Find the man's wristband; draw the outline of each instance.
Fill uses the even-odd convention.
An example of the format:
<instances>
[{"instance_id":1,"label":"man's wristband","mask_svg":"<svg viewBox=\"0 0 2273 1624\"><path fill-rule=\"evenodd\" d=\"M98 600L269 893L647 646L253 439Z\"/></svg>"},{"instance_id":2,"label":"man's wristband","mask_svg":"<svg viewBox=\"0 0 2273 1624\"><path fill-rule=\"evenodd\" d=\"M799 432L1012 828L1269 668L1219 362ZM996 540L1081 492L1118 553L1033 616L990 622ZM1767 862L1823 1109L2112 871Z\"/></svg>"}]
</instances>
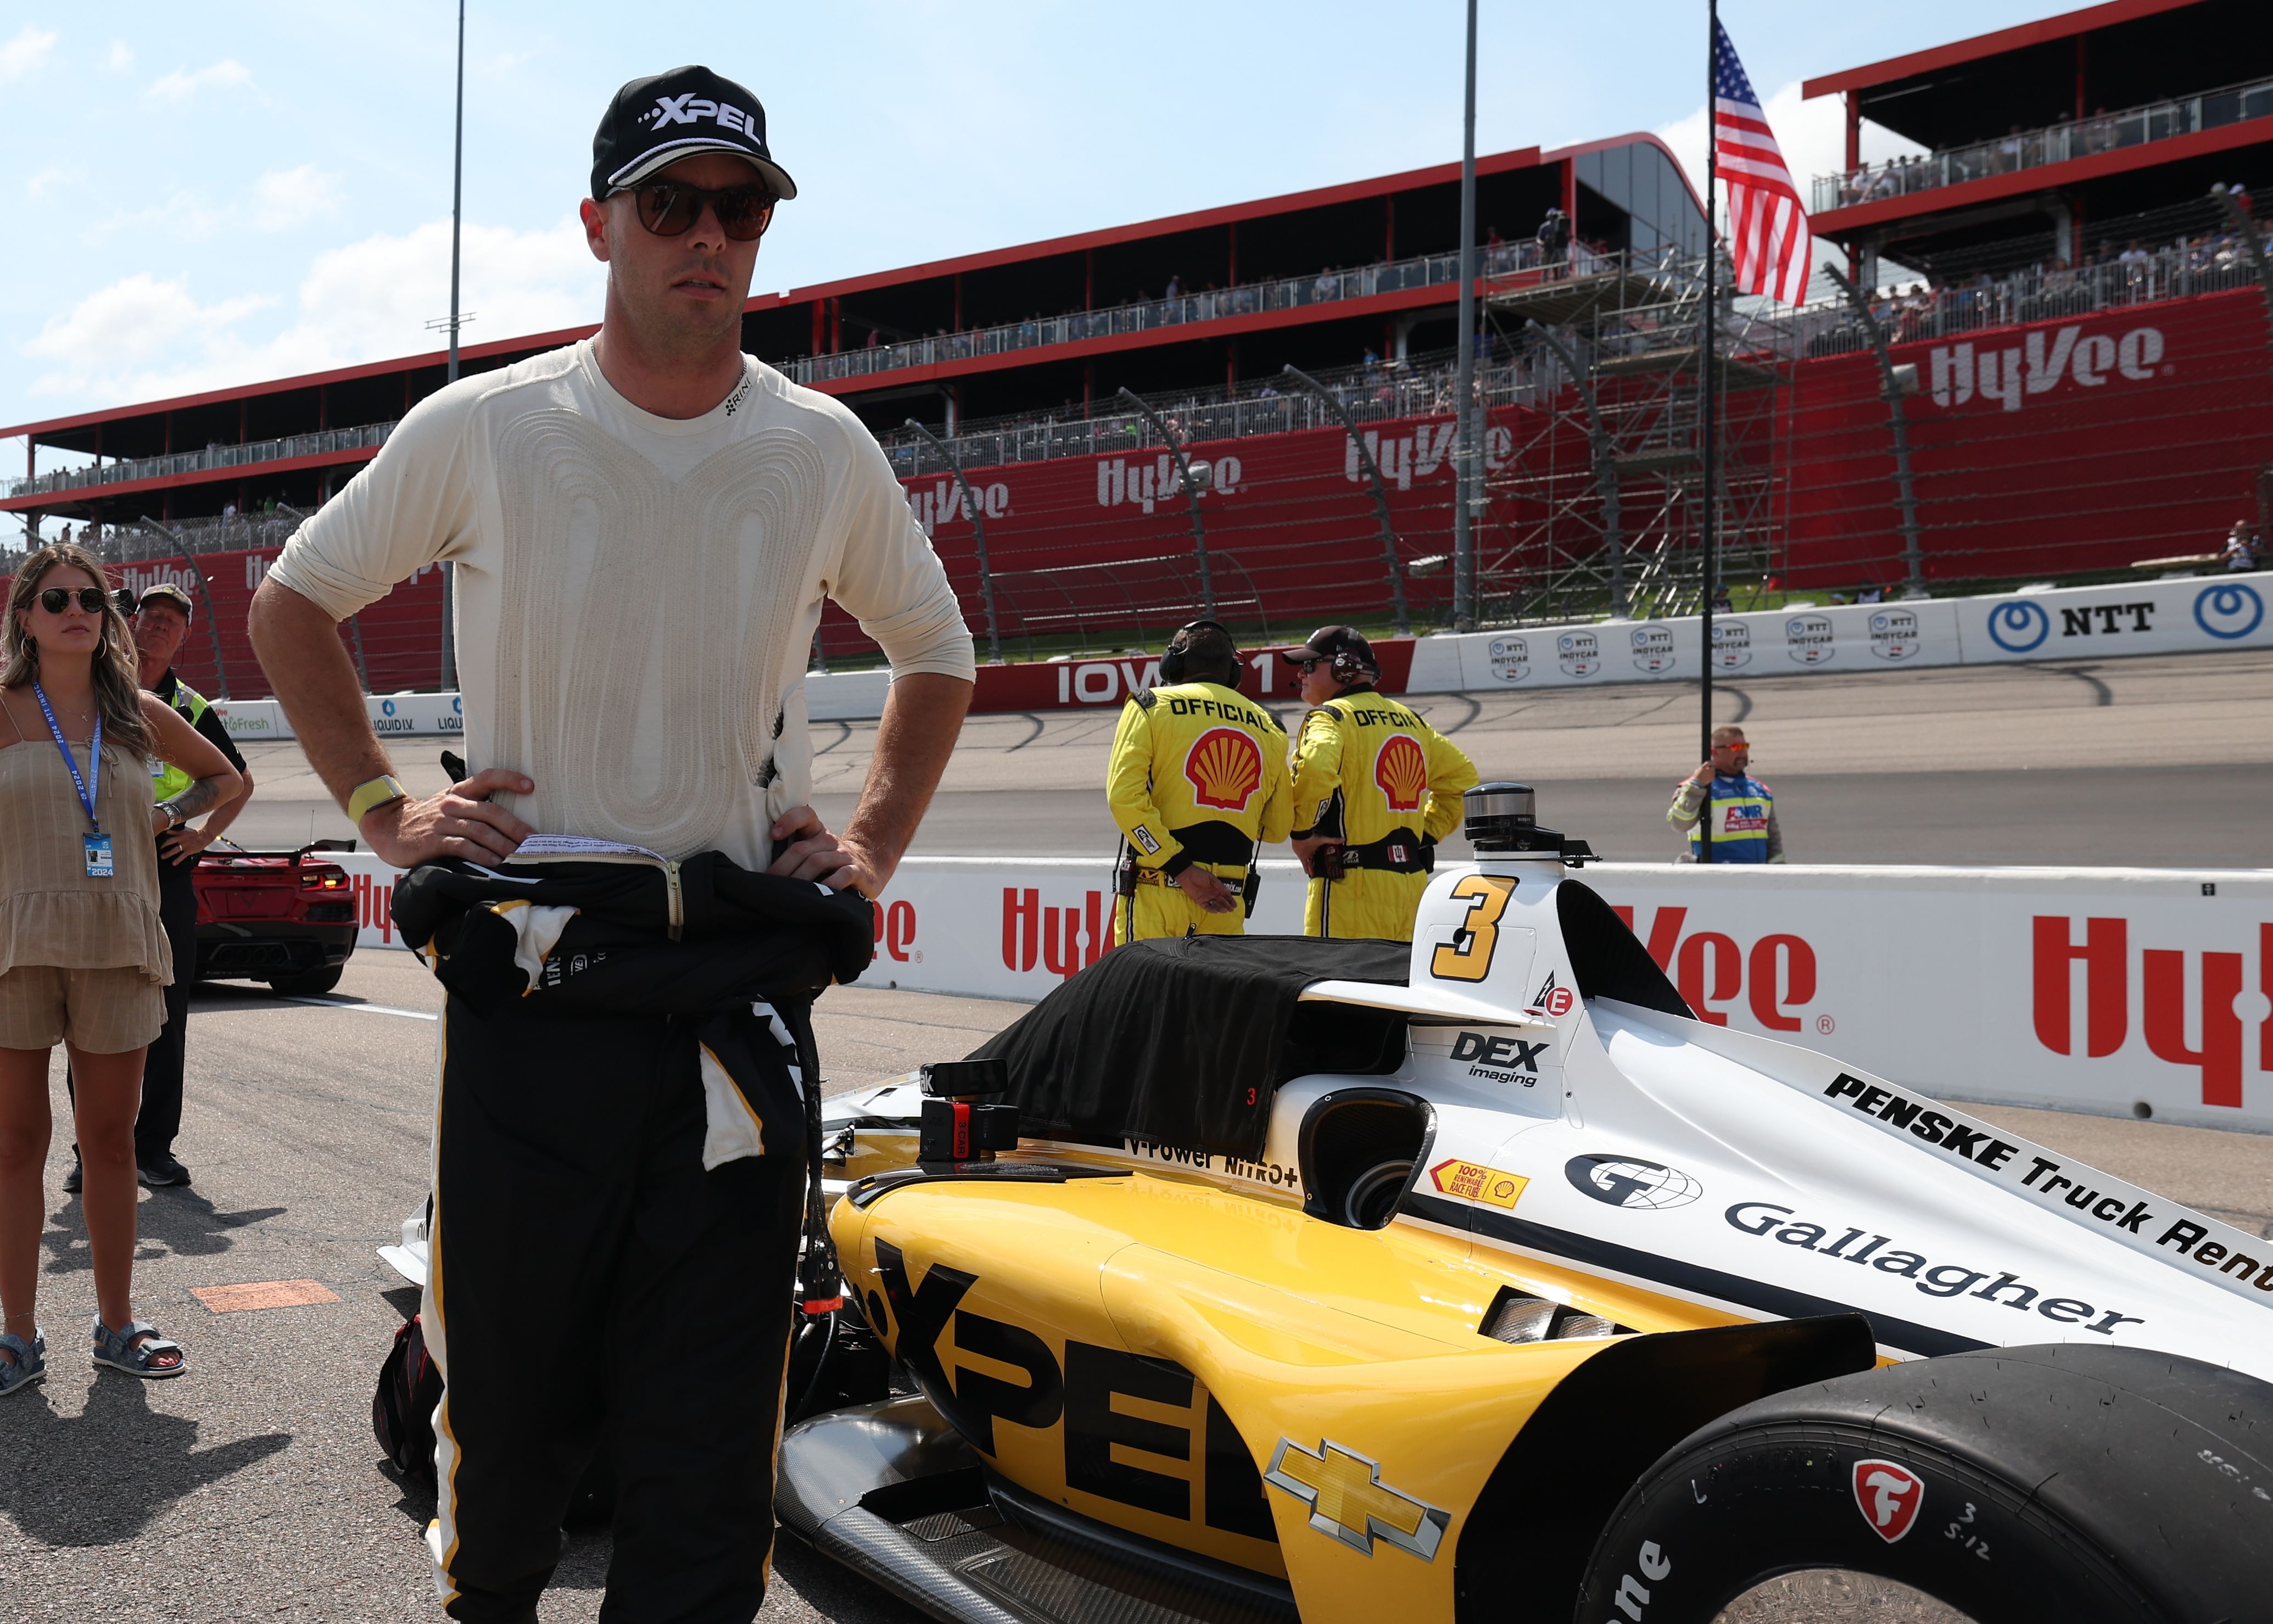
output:
<instances>
[{"instance_id":1,"label":"man's wristband","mask_svg":"<svg viewBox=\"0 0 2273 1624\"><path fill-rule=\"evenodd\" d=\"M408 798L408 792L398 779L390 775L383 775L357 786L351 793L348 801L347 811L351 823L358 827L365 816L380 806Z\"/></svg>"}]
</instances>

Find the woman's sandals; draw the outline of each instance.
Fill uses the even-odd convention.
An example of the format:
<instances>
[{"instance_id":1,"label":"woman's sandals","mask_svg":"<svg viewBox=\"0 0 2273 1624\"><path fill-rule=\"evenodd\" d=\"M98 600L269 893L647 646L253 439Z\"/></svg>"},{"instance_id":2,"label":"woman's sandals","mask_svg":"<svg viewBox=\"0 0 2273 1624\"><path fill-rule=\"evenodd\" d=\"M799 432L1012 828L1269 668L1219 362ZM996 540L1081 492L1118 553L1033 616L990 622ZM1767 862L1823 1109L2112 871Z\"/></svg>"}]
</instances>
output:
<instances>
[{"instance_id":1,"label":"woman's sandals","mask_svg":"<svg viewBox=\"0 0 2273 1624\"><path fill-rule=\"evenodd\" d=\"M47 1376L45 1337L35 1330L30 1342L10 1334L0 1333L0 1350L8 1357L0 1363L0 1398L43 1381Z\"/></svg>"},{"instance_id":2,"label":"woman's sandals","mask_svg":"<svg viewBox=\"0 0 2273 1624\"><path fill-rule=\"evenodd\" d=\"M103 1327L98 1313L93 1320L94 1364L146 1380L166 1380L185 1373L186 1359L179 1344L159 1336L155 1327L135 1320L116 1332ZM175 1356L172 1364L161 1364L156 1361L167 1353ZM137 1337L149 1338L138 1343Z\"/></svg>"}]
</instances>

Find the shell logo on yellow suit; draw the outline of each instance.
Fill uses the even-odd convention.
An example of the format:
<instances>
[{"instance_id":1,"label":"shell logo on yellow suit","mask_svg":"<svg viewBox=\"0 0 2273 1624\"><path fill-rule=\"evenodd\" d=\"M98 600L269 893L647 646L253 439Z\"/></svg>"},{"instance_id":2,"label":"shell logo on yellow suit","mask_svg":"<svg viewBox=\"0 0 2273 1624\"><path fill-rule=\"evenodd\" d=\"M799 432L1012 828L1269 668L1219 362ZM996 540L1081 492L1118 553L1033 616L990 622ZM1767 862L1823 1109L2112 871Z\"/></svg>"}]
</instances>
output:
<instances>
[{"instance_id":1,"label":"shell logo on yellow suit","mask_svg":"<svg viewBox=\"0 0 2273 1624\"><path fill-rule=\"evenodd\" d=\"M1262 782L1264 763L1260 748L1249 734L1234 728L1218 727L1201 734L1187 754L1183 769L1198 804L1234 811L1242 811Z\"/></svg>"},{"instance_id":2,"label":"shell logo on yellow suit","mask_svg":"<svg viewBox=\"0 0 2273 1624\"><path fill-rule=\"evenodd\" d=\"M1429 773L1426 756L1418 741L1407 733L1394 733L1385 740L1377 754L1374 770L1374 780L1382 790L1391 808L1397 811L1417 811L1428 787Z\"/></svg>"}]
</instances>

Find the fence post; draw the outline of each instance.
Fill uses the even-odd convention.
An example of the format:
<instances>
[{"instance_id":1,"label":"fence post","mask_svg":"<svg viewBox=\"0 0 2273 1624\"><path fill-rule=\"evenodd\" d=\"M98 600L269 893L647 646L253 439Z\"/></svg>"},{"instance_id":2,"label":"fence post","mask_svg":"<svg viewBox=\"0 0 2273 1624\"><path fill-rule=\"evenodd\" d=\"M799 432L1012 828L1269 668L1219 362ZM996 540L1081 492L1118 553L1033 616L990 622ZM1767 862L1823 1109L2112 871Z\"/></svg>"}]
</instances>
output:
<instances>
[{"instance_id":1,"label":"fence post","mask_svg":"<svg viewBox=\"0 0 2273 1624\"><path fill-rule=\"evenodd\" d=\"M1340 420L1366 472L1374 494L1394 607L1394 628L1399 635L1409 634L1410 628L1403 569L1399 554L1383 477L1372 448L1366 444L1354 422L1340 400L1313 377L1288 363L1282 366L1282 375L1295 380L1317 395Z\"/></svg>"},{"instance_id":2,"label":"fence post","mask_svg":"<svg viewBox=\"0 0 2273 1624\"><path fill-rule=\"evenodd\" d=\"M1534 319L1527 319L1527 328L1557 355L1579 390L1588 416L1590 448L1598 494L1602 505L1604 535L1610 564L1610 618L1624 619L1627 613L1619 480L1611 447L1611 440L1600 412L1590 372L1579 367L1573 355L1550 330Z\"/></svg>"},{"instance_id":3,"label":"fence post","mask_svg":"<svg viewBox=\"0 0 2273 1624\"><path fill-rule=\"evenodd\" d=\"M216 670L217 697L225 701L230 697L219 626L208 584L201 568L196 562L185 538L145 515L137 521L140 526L173 543L196 582L212 642Z\"/></svg>"},{"instance_id":4,"label":"fence post","mask_svg":"<svg viewBox=\"0 0 2273 1624\"><path fill-rule=\"evenodd\" d=\"M940 452L951 471L962 500L974 523L978 562L992 663L1002 664L997 608L986 534L983 506L970 488L958 456L924 425L911 417L904 423Z\"/></svg>"},{"instance_id":5,"label":"fence post","mask_svg":"<svg viewBox=\"0 0 2273 1624\"><path fill-rule=\"evenodd\" d=\"M1875 317L1860 286L1827 260L1822 267L1825 274L1838 286L1859 320L1872 348L1882 379L1882 396L1889 405L1907 579L1903 596L1916 598L1927 595L1923 578L1923 557L1908 436L1903 390L1897 380L1884 328Z\"/></svg>"},{"instance_id":6,"label":"fence post","mask_svg":"<svg viewBox=\"0 0 2273 1624\"><path fill-rule=\"evenodd\" d=\"M2269 327L2269 349L2273 349L2273 264L2269 264L2255 221L2249 210L2242 207L2238 188L2230 191L2222 184L2214 184L2210 192L2221 205L2239 237L2245 252L2258 278L2266 300Z\"/></svg>"},{"instance_id":7,"label":"fence post","mask_svg":"<svg viewBox=\"0 0 2273 1624\"><path fill-rule=\"evenodd\" d=\"M1197 484L1191 475L1189 460L1182 446L1159 413L1141 397L1124 386L1116 392L1142 412L1169 448L1175 460L1181 481L1189 497L1196 558L1198 570L1203 618L1213 619L1217 613Z\"/></svg>"}]
</instances>

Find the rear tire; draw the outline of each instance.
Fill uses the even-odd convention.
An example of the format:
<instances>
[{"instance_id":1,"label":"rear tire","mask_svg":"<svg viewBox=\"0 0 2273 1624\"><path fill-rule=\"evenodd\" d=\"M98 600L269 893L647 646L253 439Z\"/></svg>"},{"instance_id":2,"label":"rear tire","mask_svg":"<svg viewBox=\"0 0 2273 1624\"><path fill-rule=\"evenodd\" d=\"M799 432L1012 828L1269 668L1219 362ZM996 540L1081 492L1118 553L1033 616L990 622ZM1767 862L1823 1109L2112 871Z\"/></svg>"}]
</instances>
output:
<instances>
[{"instance_id":1,"label":"rear tire","mask_svg":"<svg viewBox=\"0 0 2273 1624\"><path fill-rule=\"evenodd\" d=\"M313 996L330 992L339 984L343 974L343 966L332 966L321 969L301 972L266 978L268 986L276 993L288 996Z\"/></svg>"},{"instance_id":2,"label":"rear tire","mask_svg":"<svg viewBox=\"0 0 2273 1624\"><path fill-rule=\"evenodd\" d=\"M2273 1387L2230 1371L2149 1351L2067 1345L1965 1354L1883 1368L1778 1394L1722 1416L1676 1447L1630 1490L1598 1538L1574 1614L1579 1624L1709 1624L1730 1604L1784 1575L1815 1571L1877 1576L1945 1605L1975 1624L2032 1624L2059 1618L2116 1624L2173 1624L2254 1616L2263 1605L2265 1550L2273 1549Z\"/></svg>"}]
</instances>

